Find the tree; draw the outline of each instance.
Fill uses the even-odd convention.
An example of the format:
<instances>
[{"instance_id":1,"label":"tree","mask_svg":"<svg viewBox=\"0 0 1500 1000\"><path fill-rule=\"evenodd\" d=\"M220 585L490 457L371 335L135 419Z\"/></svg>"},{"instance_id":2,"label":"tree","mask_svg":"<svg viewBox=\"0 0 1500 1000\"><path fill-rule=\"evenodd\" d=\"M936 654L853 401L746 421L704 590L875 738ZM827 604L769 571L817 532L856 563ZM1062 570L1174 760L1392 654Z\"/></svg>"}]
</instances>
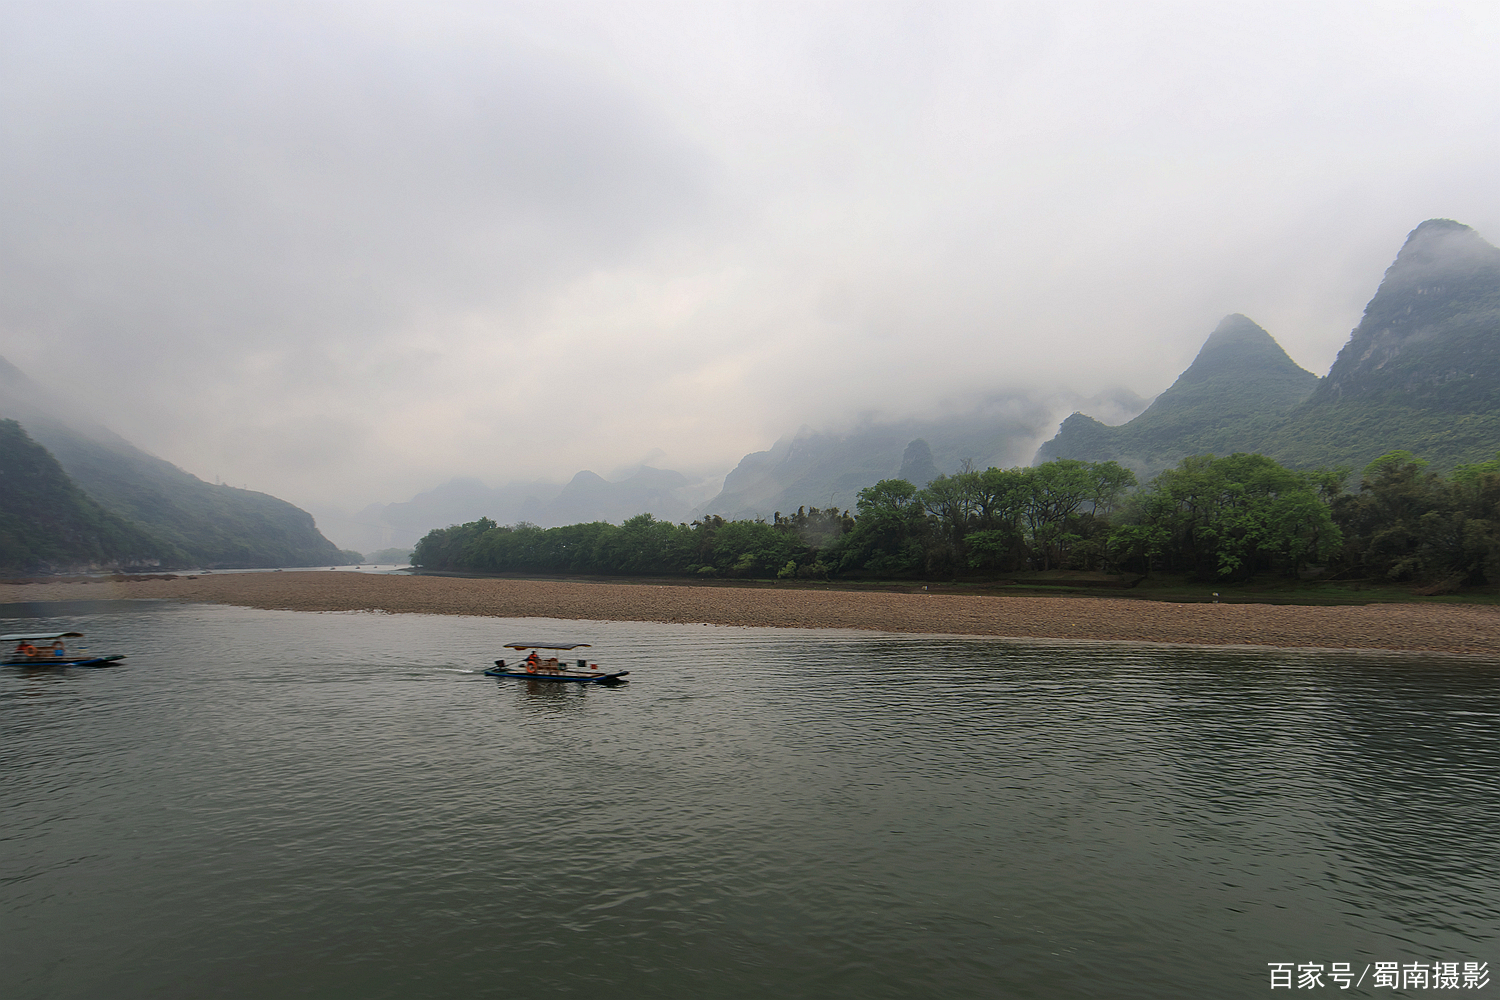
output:
<instances>
[{"instance_id":1,"label":"tree","mask_svg":"<svg viewBox=\"0 0 1500 1000\"><path fill-rule=\"evenodd\" d=\"M1358 493L1336 498L1332 511L1346 537L1344 555L1349 571L1395 580L1422 581L1446 589L1500 580L1500 459L1457 466L1448 482L1426 468L1426 463L1405 450L1385 454L1364 468Z\"/></svg>"},{"instance_id":2,"label":"tree","mask_svg":"<svg viewBox=\"0 0 1500 1000\"><path fill-rule=\"evenodd\" d=\"M1262 568L1293 575L1309 561L1321 560L1336 552L1342 537L1323 498L1328 475L1292 471L1263 455L1238 453L1223 459L1208 455L1190 457L1157 476L1134 510L1133 524L1118 526L1110 536L1110 548L1123 555L1150 558L1158 552L1206 577L1249 577Z\"/></svg>"},{"instance_id":3,"label":"tree","mask_svg":"<svg viewBox=\"0 0 1500 1000\"><path fill-rule=\"evenodd\" d=\"M882 480L858 493L855 527L835 546L840 572L860 571L877 576L908 576L918 571L923 564L927 517L916 487L903 479Z\"/></svg>"},{"instance_id":4,"label":"tree","mask_svg":"<svg viewBox=\"0 0 1500 1000\"><path fill-rule=\"evenodd\" d=\"M1070 548L1079 541L1096 533L1094 524L1084 525L1076 523L1082 514L1088 514L1090 521L1101 521L1117 504L1120 498L1136 481L1134 473L1114 462L1090 463L1060 458L1029 470L1025 515L1035 553L1039 553L1043 570L1065 564Z\"/></svg>"}]
</instances>

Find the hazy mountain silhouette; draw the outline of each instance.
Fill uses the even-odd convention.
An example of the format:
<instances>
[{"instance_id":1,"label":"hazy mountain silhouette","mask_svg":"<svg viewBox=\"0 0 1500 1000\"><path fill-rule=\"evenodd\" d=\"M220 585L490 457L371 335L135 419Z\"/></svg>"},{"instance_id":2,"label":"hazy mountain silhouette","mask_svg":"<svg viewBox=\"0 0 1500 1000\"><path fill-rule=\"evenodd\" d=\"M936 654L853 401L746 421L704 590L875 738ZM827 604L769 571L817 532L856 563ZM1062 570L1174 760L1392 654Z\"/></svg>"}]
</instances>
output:
<instances>
[{"instance_id":1,"label":"hazy mountain silhouette","mask_svg":"<svg viewBox=\"0 0 1500 1000\"><path fill-rule=\"evenodd\" d=\"M260 567L322 565L347 561L339 549L318 532L311 514L265 493L206 483L170 463L142 451L106 428L65 418L66 404L0 358L0 416L18 420L33 440L47 449L72 481L103 508L173 547L177 563L209 567Z\"/></svg>"},{"instance_id":2,"label":"hazy mountain silhouette","mask_svg":"<svg viewBox=\"0 0 1500 1000\"><path fill-rule=\"evenodd\" d=\"M1063 457L1090 460L1116 459L1146 476L1195 453L1261 452L1297 468L1345 466L1356 472L1387 451L1407 449L1442 470L1461 462L1489 460L1500 450L1500 252L1469 227L1450 220L1428 220L1411 232L1327 376L1319 381L1296 366L1267 333L1243 317L1230 316L1209 339L1192 366L1144 414L1121 426L1109 426L1075 413L1038 452L1037 460Z\"/></svg>"},{"instance_id":3,"label":"hazy mountain silhouette","mask_svg":"<svg viewBox=\"0 0 1500 1000\"><path fill-rule=\"evenodd\" d=\"M640 465L612 482L590 471L579 471L568 484L541 482L514 482L492 488L474 478L457 478L404 502L373 504L336 524L340 539L365 551L394 546L411 547L431 529L466 523L486 517L501 524L530 523L545 527L604 520L617 523L640 513L651 513L662 520L681 521L688 518L707 490L679 472Z\"/></svg>"},{"instance_id":4,"label":"hazy mountain silhouette","mask_svg":"<svg viewBox=\"0 0 1500 1000\"><path fill-rule=\"evenodd\" d=\"M920 487L924 487L941 474L934 461L930 447L924 439L918 438L909 444L903 454L901 465L897 473L897 477Z\"/></svg>"},{"instance_id":5,"label":"hazy mountain silhouette","mask_svg":"<svg viewBox=\"0 0 1500 1000\"><path fill-rule=\"evenodd\" d=\"M805 428L777 442L770 450L748 454L726 478L722 492L698 511L731 518L770 517L777 512L790 513L802 506L853 510L860 490L888 478L907 478L920 486L940 474L956 472L967 462L977 468L1025 464L1060 407L1054 398L1011 396L993 398L985 408L945 417L884 422L868 421L848 433L824 433ZM1117 411L1138 412L1146 402L1128 391L1118 390L1094 401Z\"/></svg>"},{"instance_id":6,"label":"hazy mountain silhouette","mask_svg":"<svg viewBox=\"0 0 1500 1000\"><path fill-rule=\"evenodd\" d=\"M1140 415L1121 426L1108 426L1079 412L1065 419L1056 436L1037 451L1036 462L1062 458L1096 461L1114 460L1134 470L1143 480L1191 454L1259 451L1286 413L1311 394L1319 379L1297 365L1265 330L1244 315L1234 314L1224 318L1207 339L1190 367Z\"/></svg>"},{"instance_id":7,"label":"hazy mountain silhouette","mask_svg":"<svg viewBox=\"0 0 1500 1000\"><path fill-rule=\"evenodd\" d=\"M131 522L107 510L80 489L45 448L31 439L16 420L4 419L0 421L0 571L29 574L156 566L179 562L184 556L179 550Z\"/></svg>"},{"instance_id":8,"label":"hazy mountain silhouette","mask_svg":"<svg viewBox=\"0 0 1500 1000\"><path fill-rule=\"evenodd\" d=\"M1267 453L1301 466L1348 465L1356 471L1388 450L1406 449L1444 470L1460 462L1489 460L1500 450L1500 252L1469 227L1450 220L1428 220L1412 231L1325 379L1265 442Z\"/></svg>"}]
</instances>

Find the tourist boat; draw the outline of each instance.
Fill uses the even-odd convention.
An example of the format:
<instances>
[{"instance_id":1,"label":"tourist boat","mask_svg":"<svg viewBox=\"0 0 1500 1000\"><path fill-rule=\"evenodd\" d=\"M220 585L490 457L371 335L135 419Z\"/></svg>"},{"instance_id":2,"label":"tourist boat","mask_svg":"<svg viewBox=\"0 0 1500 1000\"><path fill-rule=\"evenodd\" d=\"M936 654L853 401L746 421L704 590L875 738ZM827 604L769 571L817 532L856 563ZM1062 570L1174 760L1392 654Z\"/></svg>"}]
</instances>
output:
<instances>
[{"instance_id":1,"label":"tourist boat","mask_svg":"<svg viewBox=\"0 0 1500 1000\"><path fill-rule=\"evenodd\" d=\"M624 677L629 671L600 671L597 664L591 664L585 659L576 659L576 669L567 669L556 655L546 656L539 655L539 650L551 653L564 652L582 648L590 648L589 644L577 643L569 644L509 643L504 648L529 653L526 657L509 667L504 659L496 660L494 667L484 671L485 676L555 682L594 683L609 686L625 683Z\"/></svg>"},{"instance_id":2,"label":"tourist boat","mask_svg":"<svg viewBox=\"0 0 1500 1000\"><path fill-rule=\"evenodd\" d=\"M98 667L110 665L125 658L124 654L94 655L82 649L68 650L67 639L82 638L83 634L75 631L43 633L20 633L0 635L0 644L15 643L15 648L0 654L4 656L0 663L4 665L51 666L85 666Z\"/></svg>"}]
</instances>

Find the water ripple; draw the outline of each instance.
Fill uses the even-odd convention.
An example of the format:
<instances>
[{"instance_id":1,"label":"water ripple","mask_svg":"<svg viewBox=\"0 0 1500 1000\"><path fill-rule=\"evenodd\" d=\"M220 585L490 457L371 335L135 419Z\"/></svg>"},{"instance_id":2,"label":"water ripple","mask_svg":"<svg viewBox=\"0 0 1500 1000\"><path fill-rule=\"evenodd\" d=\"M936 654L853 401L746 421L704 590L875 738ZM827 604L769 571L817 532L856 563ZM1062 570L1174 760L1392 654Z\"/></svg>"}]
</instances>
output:
<instances>
[{"instance_id":1,"label":"water ripple","mask_svg":"<svg viewBox=\"0 0 1500 1000\"><path fill-rule=\"evenodd\" d=\"M1495 959L1500 884L1488 860L1500 854L1500 668L1470 660L1268 650L1221 650L838 632L377 615L319 615L138 603L11 610L14 628L57 624L132 655L119 669L1 674L0 937L8 948L0 983L7 997L211 995L755 997L1260 996L1268 961ZM583 636L606 666L630 669L634 683L612 690L485 678L479 671L514 637L562 640Z\"/></svg>"}]
</instances>

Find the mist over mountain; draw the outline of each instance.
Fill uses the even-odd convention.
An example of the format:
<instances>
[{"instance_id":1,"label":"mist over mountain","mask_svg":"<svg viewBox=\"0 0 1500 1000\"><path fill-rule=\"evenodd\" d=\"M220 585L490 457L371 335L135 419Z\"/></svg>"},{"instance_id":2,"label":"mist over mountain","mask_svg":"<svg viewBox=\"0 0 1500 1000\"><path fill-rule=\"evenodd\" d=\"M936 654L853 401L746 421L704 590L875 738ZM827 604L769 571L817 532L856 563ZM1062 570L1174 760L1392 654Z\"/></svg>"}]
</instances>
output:
<instances>
[{"instance_id":1,"label":"mist over mountain","mask_svg":"<svg viewBox=\"0 0 1500 1000\"><path fill-rule=\"evenodd\" d=\"M1311 401L1316 406L1350 398L1397 394L1410 401L1453 412L1495 406L1500 398L1500 252L1470 227L1451 220L1426 220L1411 232L1365 310L1364 315Z\"/></svg>"},{"instance_id":2,"label":"mist over mountain","mask_svg":"<svg viewBox=\"0 0 1500 1000\"><path fill-rule=\"evenodd\" d=\"M1381 454L1398 449L1410 451L1442 470L1462 462L1488 460L1500 449L1500 252L1470 227L1439 218L1422 223L1408 237L1329 372L1310 397L1264 442L1267 453L1299 466L1348 465L1357 470Z\"/></svg>"},{"instance_id":3,"label":"mist over mountain","mask_svg":"<svg viewBox=\"0 0 1500 1000\"><path fill-rule=\"evenodd\" d=\"M526 481L490 486L475 478L457 478L402 503L371 504L356 514L322 520L342 544L363 551L413 545L431 529L487 517L503 524L526 522L545 527L593 521L621 522L643 512L674 523L712 514L733 518L766 518L805 507L851 509L861 489L890 477L921 484L964 467L1009 466L1058 458L1121 462L1144 479L1190 454L1259 452L1300 467L1344 465L1357 470L1386 451L1405 448L1441 467L1491 458L1500 447L1500 253L1471 228L1450 220L1427 220L1410 233L1325 379L1297 365L1270 333L1242 314L1229 315L1210 333L1191 365L1151 403L1121 389L1084 401L1040 394L997 396L972 411L902 419L867 419L847 431L806 427L744 457L721 483L644 464L605 477L585 469L566 482ZM0 416L13 417L92 503L136 533L120 552L134 558L223 566L314 565L342 560L308 513L266 494L206 483L101 427L63 418L67 408L43 387L0 358ZM1065 404L1078 408L1037 448Z\"/></svg>"},{"instance_id":4,"label":"mist over mountain","mask_svg":"<svg viewBox=\"0 0 1500 1000\"><path fill-rule=\"evenodd\" d=\"M992 398L985 406L940 417L899 421L867 420L851 431L819 431L805 427L763 451L746 455L725 479L695 477L647 465L632 466L606 478L586 469L564 484L533 480L490 486L475 477L458 477L403 502L371 504L354 514L319 509L317 522L341 545L367 552L383 548L412 546L432 529L489 518L500 524L528 523L543 527L598 521L617 523L645 512L667 522L686 522L705 515L769 518L777 511L793 512L800 506L853 508L859 490L886 478L901 477L924 483L969 461L978 466L1024 463L1061 410L1080 401L1078 396L1010 396ZM1102 412L1124 417L1138 413L1148 402L1127 389L1118 388L1086 400Z\"/></svg>"},{"instance_id":5,"label":"mist over mountain","mask_svg":"<svg viewBox=\"0 0 1500 1000\"><path fill-rule=\"evenodd\" d=\"M1487 460L1500 451L1500 252L1471 228L1448 219L1426 220L1410 233L1326 377L1319 379L1297 367L1268 333L1243 316L1228 316L1208 339L1192 366L1138 418L1113 427L1076 412L1037 453L1038 459L1118 460L1147 477L1191 454L1259 452L1300 468L1345 466L1356 471L1389 450L1408 450L1442 470L1462 462Z\"/></svg>"},{"instance_id":6,"label":"mist over mountain","mask_svg":"<svg viewBox=\"0 0 1500 1000\"><path fill-rule=\"evenodd\" d=\"M33 441L15 419L0 419L0 571L16 573L44 573L86 571L104 568L140 568L180 562L184 553L137 525L107 510L77 487L47 449Z\"/></svg>"},{"instance_id":7,"label":"mist over mountain","mask_svg":"<svg viewBox=\"0 0 1500 1000\"><path fill-rule=\"evenodd\" d=\"M311 515L289 503L263 493L204 482L172 464L144 452L104 427L66 419L66 403L0 358L0 416L16 420L91 501L144 538L156 539L160 564L242 568L317 565L348 561L341 551L319 533ZM38 537L56 531L44 522L35 522ZM125 548L134 552L146 543L133 541Z\"/></svg>"},{"instance_id":8,"label":"mist over mountain","mask_svg":"<svg viewBox=\"0 0 1500 1000\"><path fill-rule=\"evenodd\" d=\"M1007 467L1026 463L1055 419L1059 406L1054 398L1015 396L993 399L985 409L933 418L867 422L846 433L822 432L806 427L780 440L770 449L745 456L725 480L723 491L698 511L733 518L771 517L776 512L790 513L801 507L854 509L859 491L884 479L907 478L921 486L939 474L954 473L967 464L980 469L992 466ZM1091 400L1093 404L1127 414L1138 412L1147 402L1128 390L1117 390Z\"/></svg>"},{"instance_id":9,"label":"mist over mountain","mask_svg":"<svg viewBox=\"0 0 1500 1000\"><path fill-rule=\"evenodd\" d=\"M565 484L540 481L506 483L493 488L473 477L458 477L404 502L372 504L349 516L320 512L319 523L342 544L366 552L381 548L412 546L432 529L470 522L485 517L502 524L529 523L544 527L599 521L619 522L641 513L651 513L663 521L682 521L691 517L696 506L717 490L717 482L696 481L679 472L642 465L629 469L612 481L584 469Z\"/></svg>"},{"instance_id":10,"label":"mist over mountain","mask_svg":"<svg viewBox=\"0 0 1500 1000\"><path fill-rule=\"evenodd\" d=\"M432 489L418 494L408 501L370 504L353 514L332 510L316 510L317 521L339 545L365 552L387 548L409 548L431 528L463 523L486 516L505 524L521 519L520 511L537 502L537 495L549 495L558 489L557 485L543 482L510 484L493 489L475 477L456 477Z\"/></svg>"},{"instance_id":11,"label":"mist over mountain","mask_svg":"<svg viewBox=\"0 0 1500 1000\"><path fill-rule=\"evenodd\" d=\"M640 513L648 512L665 521L683 521L691 515L693 505L683 495L694 483L680 472L643 466L630 476L614 482L587 471L580 472L547 504L540 507L528 520L532 523L568 524L596 520L618 522Z\"/></svg>"},{"instance_id":12,"label":"mist over mountain","mask_svg":"<svg viewBox=\"0 0 1500 1000\"><path fill-rule=\"evenodd\" d=\"M918 438L909 444L903 454L901 464L896 477L920 486L924 486L941 475L932 456L931 449L925 440Z\"/></svg>"},{"instance_id":13,"label":"mist over mountain","mask_svg":"<svg viewBox=\"0 0 1500 1000\"><path fill-rule=\"evenodd\" d=\"M1035 462L1067 457L1089 461L1113 460L1133 470L1142 481L1190 454L1210 453L1224 455L1240 451L1258 451L1286 413L1311 394L1319 379L1296 364L1266 331L1242 314L1226 316L1207 339L1190 367L1140 415L1121 426L1110 426L1076 411L1063 422L1056 436L1037 450Z\"/></svg>"}]
</instances>

